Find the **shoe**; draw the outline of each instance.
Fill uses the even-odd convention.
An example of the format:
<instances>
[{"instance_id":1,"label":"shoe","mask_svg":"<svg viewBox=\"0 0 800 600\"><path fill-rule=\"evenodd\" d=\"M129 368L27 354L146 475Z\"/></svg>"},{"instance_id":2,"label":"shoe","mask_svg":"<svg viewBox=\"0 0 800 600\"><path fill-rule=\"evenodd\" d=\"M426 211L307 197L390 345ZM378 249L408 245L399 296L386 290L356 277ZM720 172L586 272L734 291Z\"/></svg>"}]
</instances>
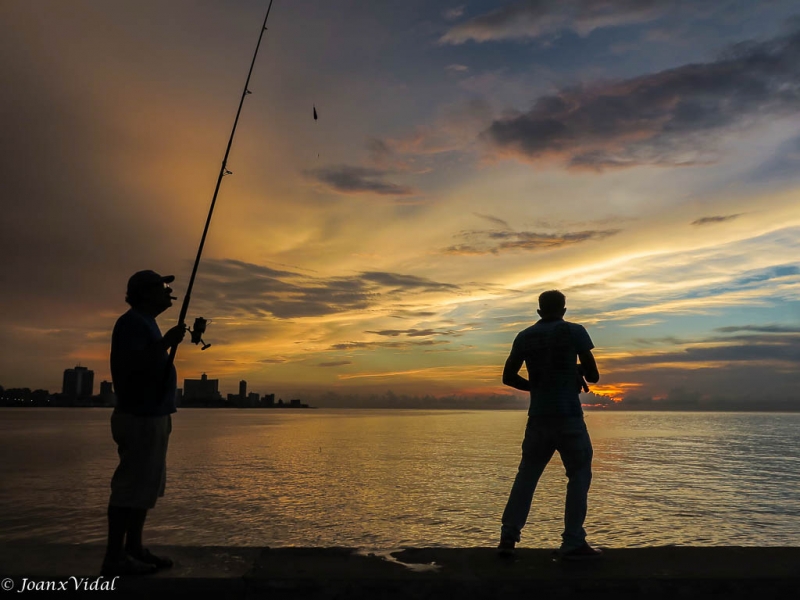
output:
<instances>
[{"instance_id":1,"label":"shoe","mask_svg":"<svg viewBox=\"0 0 800 600\"><path fill-rule=\"evenodd\" d=\"M104 561L101 570L101 576L130 576L145 575L154 573L157 569L155 565L146 563L126 554L123 558L117 561Z\"/></svg>"},{"instance_id":2,"label":"shoe","mask_svg":"<svg viewBox=\"0 0 800 600\"><path fill-rule=\"evenodd\" d=\"M506 539L501 539L501 540L497 548L498 550L498 554L503 557L513 557L515 554L515 546L516 542L514 540Z\"/></svg>"},{"instance_id":3,"label":"shoe","mask_svg":"<svg viewBox=\"0 0 800 600\"><path fill-rule=\"evenodd\" d=\"M160 557L153 554L146 548L143 548L140 554L132 554L134 559L146 564L154 566L157 570L171 568L174 563L169 557Z\"/></svg>"},{"instance_id":4,"label":"shoe","mask_svg":"<svg viewBox=\"0 0 800 600\"><path fill-rule=\"evenodd\" d=\"M559 556L564 560L583 560L595 558L602 556L602 550L593 548L587 543L585 543L581 546L567 551L558 551Z\"/></svg>"}]
</instances>

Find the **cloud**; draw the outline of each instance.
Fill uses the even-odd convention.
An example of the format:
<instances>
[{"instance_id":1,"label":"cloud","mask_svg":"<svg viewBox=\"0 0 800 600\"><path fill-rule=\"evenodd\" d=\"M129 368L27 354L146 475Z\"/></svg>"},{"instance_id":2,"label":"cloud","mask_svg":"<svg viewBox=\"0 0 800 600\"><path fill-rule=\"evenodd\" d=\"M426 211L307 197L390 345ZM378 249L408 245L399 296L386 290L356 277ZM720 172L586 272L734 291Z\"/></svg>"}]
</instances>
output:
<instances>
[{"instance_id":1,"label":"cloud","mask_svg":"<svg viewBox=\"0 0 800 600\"><path fill-rule=\"evenodd\" d=\"M410 275L378 271L370 271L344 277L318 277L290 271L283 271L231 259L206 259L200 279L203 294L194 301L203 303L203 311L228 316L243 316L262 318L267 315L282 319L314 317L351 311L361 311L386 301L399 302L406 294L445 293L461 292L459 286Z\"/></svg>"},{"instance_id":2,"label":"cloud","mask_svg":"<svg viewBox=\"0 0 800 600\"><path fill-rule=\"evenodd\" d=\"M589 230L559 233L519 232L512 231L482 230L463 232L458 237L466 238L467 242L451 246L444 250L444 254L463 255L474 255L497 254L510 251L539 251L555 249L588 241L602 239L620 233L619 228L609 230Z\"/></svg>"},{"instance_id":3,"label":"cloud","mask_svg":"<svg viewBox=\"0 0 800 600\"><path fill-rule=\"evenodd\" d=\"M720 327L713 330L723 333L734 333L744 331L751 332L779 334L782 333L800 333L800 327L793 327L777 325L748 325L744 326L730 326Z\"/></svg>"},{"instance_id":4,"label":"cloud","mask_svg":"<svg viewBox=\"0 0 800 600\"><path fill-rule=\"evenodd\" d=\"M728 337L715 337L694 343L684 342L688 346L681 350L664 352L654 351L608 358L604 360L610 370L617 371L637 370L640 366L663 366L669 368L693 366L708 367L716 366L722 363L784 363L788 365L795 364L800 360L800 333L782 332L778 334L766 333ZM749 331L764 329L754 326L734 329ZM682 340L673 340L679 344Z\"/></svg>"},{"instance_id":5,"label":"cloud","mask_svg":"<svg viewBox=\"0 0 800 600\"><path fill-rule=\"evenodd\" d=\"M699 226L710 224L719 223L728 221L733 220L741 216L741 212L736 214L726 215L712 216L704 217L696 220L691 223L692 225Z\"/></svg>"},{"instance_id":6,"label":"cloud","mask_svg":"<svg viewBox=\"0 0 800 600\"><path fill-rule=\"evenodd\" d=\"M651 21L665 14L675 4L666 0L618 0L611 2L604 0L523 0L499 8L473 18L454 26L440 38L440 43L461 44L471 40L481 42L513 39L520 40L537 38L569 29L581 35L586 35L596 29Z\"/></svg>"},{"instance_id":7,"label":"cloud","mask_svg":"<svg viewBox=\"0 0 800 600\"><path fill-rule=\"evenodd\" d=\"M306 176L323 184L333 191L344 195L359 194L371 194L401 196L413 195L417 192L412 187L391 183L383 179L392 172L383 170L354 166L342 165L311 170L304 172Z\"/></svg>"},{"instance_id":8,"label":"cloud","mask_svg":"<svg viewBox=\"0 0 800 600\"><path fill-rule=\"evenodd\" d=\"M723 134L736 128L751 126L765 119L794 114L800 109L800 30L790 35L759 43L749 42L735 45L714 62L691 64L626 80L565 88L556 94L540 97L529 111L512 113L494 121L481 136L501 153L533 162L557 161L570 167L596 169L650 165L684 166L710 163L715 159L713 144Z\"/></svg>"},{"instance_id":9,"label":"cloud","mask_svg":"<svg viewBox=\"0 0 800 600\"><path fill-rule=\"evenodd\" d=\"M452 284L436 282L426 278L415 276L384 272L364 272L361 277L367 281L389 287L393 288L397 291L404 289L406 290L435 291L450 290L454 291L459 289L459 286Z\"/></svg>"},{"instance_id":10,"label":"cloud","mask_svg":"<svg viewBox=\"0 0 800 600\"><path fill-rule=\"evenodd\" d=\"M490 215L486 215L478 213L472 213L476 216L489 222L499 226L505 229L511 229L510 225L505 221L496 217Z\"/></svg>"},{"instance_id":11,"label":"cloud","mask_svg":"<svg viewBox=\"0 0 800 600\"><path fill-rule=\"evenodd\" d=\"M447 20L455 20L463 16L464 12L464 4L459 6L443 11L443 17Z\"/></svg>"},{"instance_id":12,"label":"cloud","mask_svg":"<svg viewBox=\"0 0 800 600\"><path fill-rule=\"evenodd\" d=\"M456 72L465 72L469 71L469 67L465 65L459 64L451 64L446 67L446 70Z\"/></svg>"},{"instance_id":13,"label":"cloud","mask_svg":"<svg viewBox=\"0 0 800 600\"><path fill-rule=\"evenodd\" d=\"M318 363L316 366L321 367L335 367L349 365L354 363L348 360L342 360L340 361L335 361Z\"/></svg>"},{"instance_id":14,"label":"cloud","mask_svg":"<svg viewBox=\"0 0 800 600\"><path fill-rule=\"evenodd\" d=\"M444 340L422 340L420 341L399 341L395 342L375 341L351 341L334 344L330 346L329 350L373 350L378 348L403 349L426 346L434 346L446 344L450 344L450 341Z\"/></svg>"},{"instance_id":15,"label":"cloud","mask_svg":"<svg viewBox=\"0 0 800 600\"><path fill-rule=\"evenodd\" d=\"M433 329L416 329L412 328L400 330L396 329L373 331L367 331L364 333L370 333L382 336L395 337L403 335L410 337L422 337L442 335L458 336L461 335L458 331L452 330L441 331Z\"/></svg>"},{"instance_id":16,"label":"cloud","mask_svg":"<svg viewBox=\"0 0 800 600\"><path fill-rule=\"evenodd\" d=\"M492 123L492 112L490 104L481 97L473 97L468 100L447 105L441 108L432 122L418 126L410 133L393 138L371 138L367 144L371 159L379 166L392 165L398 169L419 171L416 161L433 157L445 153L454 152L465 153L476 147L479 133Z\"/></svg>"}]
</instances>

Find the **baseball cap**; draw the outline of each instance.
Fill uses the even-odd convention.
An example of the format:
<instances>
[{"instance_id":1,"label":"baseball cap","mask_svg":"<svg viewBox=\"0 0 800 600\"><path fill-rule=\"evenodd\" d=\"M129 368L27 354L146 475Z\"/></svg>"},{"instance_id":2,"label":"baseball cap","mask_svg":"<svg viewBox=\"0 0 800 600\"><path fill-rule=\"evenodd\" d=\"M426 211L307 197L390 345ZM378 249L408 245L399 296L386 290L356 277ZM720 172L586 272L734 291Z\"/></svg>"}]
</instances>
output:
<instances>
[{"instance_id":1,"label":"baseball cap","mask_svg":"<svg viewBox=\"0 0 800 600\"><path fill-rule=\"evenodd\" d=\"M175 278L173 275L163 276L151 270L144 270L138 272L131 276L128 282L127 291L128 295L130 295L150 287L172 282Z\"/></svg>"}]
</instances>

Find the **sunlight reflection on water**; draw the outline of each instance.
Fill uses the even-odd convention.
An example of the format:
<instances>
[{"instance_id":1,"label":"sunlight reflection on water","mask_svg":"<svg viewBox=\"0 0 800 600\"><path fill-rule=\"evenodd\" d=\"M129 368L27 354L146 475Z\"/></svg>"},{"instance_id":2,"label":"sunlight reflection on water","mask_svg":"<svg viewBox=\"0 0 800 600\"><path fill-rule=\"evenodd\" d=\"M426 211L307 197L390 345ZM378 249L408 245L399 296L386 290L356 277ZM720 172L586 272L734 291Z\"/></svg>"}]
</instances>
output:
<instances>
[{"instance_id":1,"label":"sunlight reflection on water","mask_svg":"<svg viewBox=\"0 0 800 600\"><path fill-rule=\"evenodd\" d=\"M167 494L148 518L147 539L155 544L204 545L337 546L370 548L495 545L499 532L499 520L516 471L525 423L525 413L512 411L393 411L379 410L249 411L196 409L177 412L169 452ZM591 542L602 546L705 545L787 546L800 544L800 510L796 501L800 482L800 414L591 412L586 418L595 449L594 474L586 526ZM30 539L71 543L104 541L108 484L117 460L109 429L110 411L102 409L5 409L0 424L0 540ZM554 457L539 485L521 545L551 548L560 542L566 480L558 457Z\"/></svg>"}]
</instances>

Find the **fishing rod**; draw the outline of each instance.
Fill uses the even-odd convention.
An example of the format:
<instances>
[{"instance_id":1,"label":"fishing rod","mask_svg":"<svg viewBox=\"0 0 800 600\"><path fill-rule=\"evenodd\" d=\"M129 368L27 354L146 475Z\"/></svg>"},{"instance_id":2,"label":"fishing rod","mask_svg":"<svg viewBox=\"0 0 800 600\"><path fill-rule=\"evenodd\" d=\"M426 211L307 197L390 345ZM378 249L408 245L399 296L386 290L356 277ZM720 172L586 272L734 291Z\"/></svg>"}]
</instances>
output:
<instances>
[{"instance_id":1,"label":"fishing rod","mask_svg":"<svg viewBox=\"0 0 800 600\"><path fill-rule=\"evenodd\" d=\"M178 324L186 328L191 334L192 343L202 344L202 351L211 345L205 343L202 339L208 321L199 316L195 321L193 329L187 328L185 321L198 268L222 180L227 175L233 174L227 168L227 162L243 105L246 96L250 94L249 84L255 62L264 33L267 29L267 23L273 1L270 0L266 15L261 30L241 97L231 133L222 163L202 236L187 289L181 309ZM171 347L167 367L167 377L176 354L177 345Z\"/></svg>"}]
</instances>

